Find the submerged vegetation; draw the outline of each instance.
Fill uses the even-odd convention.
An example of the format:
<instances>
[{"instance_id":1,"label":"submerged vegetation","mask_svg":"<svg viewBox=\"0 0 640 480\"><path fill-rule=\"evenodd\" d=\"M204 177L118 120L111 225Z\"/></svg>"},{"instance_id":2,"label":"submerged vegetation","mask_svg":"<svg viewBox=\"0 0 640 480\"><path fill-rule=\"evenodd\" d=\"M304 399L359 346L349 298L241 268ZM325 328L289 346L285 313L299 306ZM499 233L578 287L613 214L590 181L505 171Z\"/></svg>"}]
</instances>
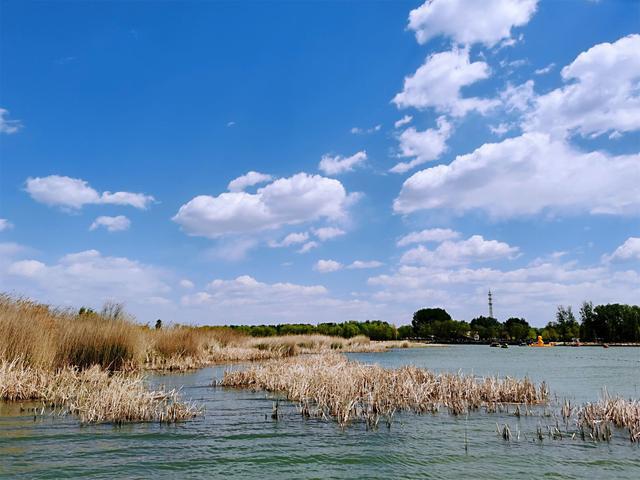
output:
<instances>
[{"instance_id":1,"label":"submerged vegetation","mask_svg":"<svg viewBox=\"0 0 640 480\"><path fill-rule=\"evenodd\" d=\"M441 406L456 415L481 408L494 412L500 404L517 404L535 405L545 403L549 397L545 383L537 387L528 379L499 378L493 377L477 378L471 375L444 373L437 374L428 370L408 366L396 369L388 369L347 360L345 356L338 354L331 354L269 361L241 371L226 372L219 385L230 387L238 387L282 393L290 400L297 402L303 416L330 417L343 426L353 420L364 420L368 426L376 426L381 418L390 425L395 412L408 411L416 413L436 413Z\"/></svg>"}]
</instances>

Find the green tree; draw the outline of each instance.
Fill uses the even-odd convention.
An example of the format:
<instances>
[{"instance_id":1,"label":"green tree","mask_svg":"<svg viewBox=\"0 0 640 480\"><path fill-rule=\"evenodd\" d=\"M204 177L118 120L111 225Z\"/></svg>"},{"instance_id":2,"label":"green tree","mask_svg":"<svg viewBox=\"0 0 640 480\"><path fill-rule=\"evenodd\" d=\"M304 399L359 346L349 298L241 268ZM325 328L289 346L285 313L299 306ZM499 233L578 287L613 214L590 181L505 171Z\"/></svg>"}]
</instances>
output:
<instances>
[{"instance_id":1,"label":"green tree","mask_svg":"<svg viewBox=\"0 0 640 480\"><path fill-rule=\"evenodd\" d=\"M437 322L447 322L452 320L452 318L443 308L426 308L418 310L413 314L412 325L416 336L424 338L435 334L433 331L433 324Z\"/></svg>"},{"instance_id":2,"label":"green tree","mask_svg":"<svg viewBox=\"0 0 640 480\"><path fill-rule=\"evenodd\" d=\"M470 323L471 330L477 332L480 338L486 340L501 338L503 333L503 325L496 319L492 317L479 316L473 319Z\"/></svg>"},{"instance_id":3,"label":"green tree","mask_svg":"<svg viewBox=\"0 0 640 480\"><path fill-rule=\"evenodd\" d=\"M513 340L521 341L529 338L529 334L531 328L527 321L523 318L511 317L504 324L504 328L509 338Z\"/></svg>"}]
</instances>

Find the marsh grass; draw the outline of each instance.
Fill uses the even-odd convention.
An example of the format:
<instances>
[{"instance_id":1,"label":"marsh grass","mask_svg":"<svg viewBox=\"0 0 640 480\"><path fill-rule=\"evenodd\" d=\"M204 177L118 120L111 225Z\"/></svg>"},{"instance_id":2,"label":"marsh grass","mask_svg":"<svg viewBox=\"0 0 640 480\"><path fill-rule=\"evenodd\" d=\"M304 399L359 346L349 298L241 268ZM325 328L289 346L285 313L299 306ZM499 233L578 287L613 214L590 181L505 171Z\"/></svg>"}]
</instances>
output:
<instances>
[{"instance_id":1,"label":"marsh grass","mask_svg":"<svg viewBox=\"0 0 640 480\"><path fill-rule=\"evenodd\" d=\"M544 383L537 387L528 379L485 377L480 379L470 375L442 373L437 374L428 370L408 366L397 369L388 369L347 360L344 355L327 353L322 355L314 355L269 361L243 370L226 372L218 385L282 393L290 400L297 402L303 416L331 418L343 426L354 420L363 420L370 427L376 427L382 417L390 427L394 413L401 411L419 413L437 413L442 406L452 414L457 415L484 407L488 411L495 411L498 405L515 403L532 405L547 403L548 391Z\"/></svg>"},{"instance_id":2,"label":"marsh grass","mask_svg":"<svg viewBox=\"0 0 640 480\"><path fill-rule=\"evenodd\" d=\"M610 397L605 393L604 397L597 402L584 404L578 411L576 423L581 430L581 434L583 438L588 435L589 439L608 441L612 435L612 430L611 426L627 430L631 442L640 442L640 402L636 400L627 400L620 397Z\"/></svg>"},{"instance_id":3,"label":"marsh grass","mask_svg":"<svg viewBox=\"0 0 640 480\"><path fill-rule=\"evenodd\" d=\"M76 368L66 367L57 371L52 371L30 366L18 360L8 362L0 359L0 400L9 401L36 401L59 412L77 415L83 423L101 423L154 422L171 423L192 418L201 412L196 406L180 401L176 390L165 391L148 389L141 374L122 372L111 373L97 366L81 370Z\"/></svg>"}]
</instances>

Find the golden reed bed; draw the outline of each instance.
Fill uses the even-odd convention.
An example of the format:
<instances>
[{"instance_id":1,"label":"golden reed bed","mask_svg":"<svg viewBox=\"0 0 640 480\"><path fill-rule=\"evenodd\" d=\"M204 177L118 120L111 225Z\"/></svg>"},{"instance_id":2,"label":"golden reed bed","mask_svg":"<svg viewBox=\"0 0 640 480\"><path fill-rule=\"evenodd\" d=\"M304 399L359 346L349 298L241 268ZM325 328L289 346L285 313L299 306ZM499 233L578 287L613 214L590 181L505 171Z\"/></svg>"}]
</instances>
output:
<instances>
[{"instance_id":1,"label":"golden reed bed","mask_svg":"<svg viewBox=\"0 0 640 480\"><path fill-rule=\"evenodd\" d=\"M257 361L289 357L300 354L338 351L379 351L402 344L398 342L371 342L365 336L346 339L316 335L252 338L229 328L206 329L187 327L153 329L137 324L116 304L109 305L101 312L60 310L28 300L0 294L0 401L37 401L61 411L76 414L84 422L175 421L187 419L199 412L193 406L180 400L177 392L149 391L140 372L145 370L180 371L220 363Z\"/></svg>"},{"instance_id":2,"label":"golden reed bed","mask_svg":"<svg viewBox=\"0 0 640 480\"><path fill-rule=\"evenodd\" d=\"M345 356L338 354L325 354L274 360L251 366L245 370L226 372L219 385L283 393L287 399L297 402L303 416L330 417L343 426L353 420L363 420L370 426L376 426L382 417L389 425L394 414L399 411L408 411L416 413L436 413L441 406L453 414L460 414L483 407L490 411L495 411L498 405L514 403L532 405L547 403L548 391L544 383L537 387L528 379L499 378L493 377L478 378L468 375L443 373L437 374L428 370L408 366L396 369L388 369L347 360Z\"/></svg>"},{"instance_id":3,"label":"golden reed bed","mask_svg":"<svg viewBox=\"0 0 640 480\"><path fill-rule=\"evenodd\" d=\"M102 423L107 422L117 424L134 421L171 423L195 417L199 413L199 409L193 405L179 400L177 391L149 390L140 374L117 372L111 373L96 366L83 370L67 367L57 371L48 371L41 368L31 367L17 360L10 362L0 359L0 400L38 402L47 407L78 416L83 423Z\"/></svg>"}]
</instances>

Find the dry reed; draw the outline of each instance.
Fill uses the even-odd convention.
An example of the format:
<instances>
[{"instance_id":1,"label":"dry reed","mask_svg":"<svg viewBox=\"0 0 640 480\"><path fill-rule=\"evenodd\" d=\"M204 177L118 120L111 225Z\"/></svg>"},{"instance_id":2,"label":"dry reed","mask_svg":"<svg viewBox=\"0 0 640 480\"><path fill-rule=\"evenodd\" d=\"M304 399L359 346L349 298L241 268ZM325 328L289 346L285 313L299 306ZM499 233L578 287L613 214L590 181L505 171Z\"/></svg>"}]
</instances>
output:
<instances>
[{"instance_id":1,"label":"dry reed","mask_svg":"<svg viewBox=\"0 0 640 480\"><path fill-rule=\"evenodd\" d=\"M67 367L55 372L30 366L17 360L11 362L0 360L0 400L9 401L38 401L51 408L78 416L83 423L98 423L155 422L170 423L192 418L200 412L194 405L180 401L176 390L148 390L141 375L122 372L110 373L96 366L83 370Z\"/></svg>"},{"instance_id":2,"label":"dry reed","mask_svg":"<svg viewBox=\"0 0 640 480\"><path fill-rule=\"evenodd\" d=\"M219 385L282 393L290 400L297 402L302 415L312 417L331 417L343 426L353 420L364 420L368 426L376 426L382 417L390 425L394 412L436 413L441 405L456 415L483 407L490 411L495 411L498 405L509 403L540 404L548 400L548 391L544 383L537 388L530 380L490 377L478 378L468 375L443 373L437 374L427 370L409 366L396 369L387 369L377 366L364 365L348 360L341 354L325 354L268 361L241 371L226 372Z\"/></svg>"},{"instance_id":3,"label":"dry reed","mask_svg":"<svg viewBox=\"0 0 640 480\"><path fill-rule=\"evenodd\" d=\"M584 405L578 410L577 417L577 423L582 432L582 436L585 437L585 428L588 432L590 438L597 440L609 440L612 435L611 425L620 428L626 428L631 442L640 442L640 402L636 400L628 400L618 397L610 397L605 394L604 398L595 403L588 403Z\"/></svg>"}]
</instances>

